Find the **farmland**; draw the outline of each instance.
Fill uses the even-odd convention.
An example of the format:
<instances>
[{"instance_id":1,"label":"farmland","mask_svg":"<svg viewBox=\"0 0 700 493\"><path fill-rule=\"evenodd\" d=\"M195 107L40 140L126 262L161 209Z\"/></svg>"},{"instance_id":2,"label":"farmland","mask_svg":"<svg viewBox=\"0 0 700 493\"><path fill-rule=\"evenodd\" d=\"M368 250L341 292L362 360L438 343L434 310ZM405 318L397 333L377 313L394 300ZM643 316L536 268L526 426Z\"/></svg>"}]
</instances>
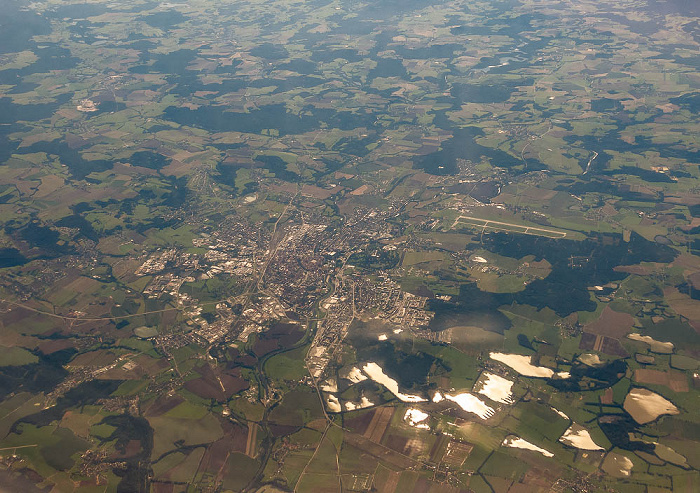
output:
<instances>
[{"instance_id":1,"label":"farmland","mask_svg":"<svg viewBox=\"0 0 700 493\"><path fill-rule=\"evenodd\" d=\"M0 482L14 491L243 492L339 492L697 491L700 484L700 272L699 7L684 0L345 1L269 2L202 0L184 3L0 0L0 453Z\"/></svg>"}]
</instances>

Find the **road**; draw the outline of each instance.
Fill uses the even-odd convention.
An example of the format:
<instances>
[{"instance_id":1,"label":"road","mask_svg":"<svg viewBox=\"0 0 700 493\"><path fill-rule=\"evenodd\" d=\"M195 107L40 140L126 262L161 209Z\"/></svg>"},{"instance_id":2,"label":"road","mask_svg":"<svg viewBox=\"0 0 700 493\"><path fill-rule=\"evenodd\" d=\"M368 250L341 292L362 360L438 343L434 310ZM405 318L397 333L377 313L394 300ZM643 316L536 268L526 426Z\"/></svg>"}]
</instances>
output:
<instances>
[{"instance_id":1,"label":"road","mask_svg":"<svg viewBox=\"0 0 700 493\"><path fill-rule=\"evenodd\" d=\"M180 308L174 307L157 310L143 312L118 316L94 317L77 317L60 315L34 308L24 304L4 299L0 299L0 303L5 303L39 314L54 318L72 321L94 321L117 320L141 316L150 314L181 310ZM211 302L210 304L219 302Z\"/></svg>"}]
</instances>

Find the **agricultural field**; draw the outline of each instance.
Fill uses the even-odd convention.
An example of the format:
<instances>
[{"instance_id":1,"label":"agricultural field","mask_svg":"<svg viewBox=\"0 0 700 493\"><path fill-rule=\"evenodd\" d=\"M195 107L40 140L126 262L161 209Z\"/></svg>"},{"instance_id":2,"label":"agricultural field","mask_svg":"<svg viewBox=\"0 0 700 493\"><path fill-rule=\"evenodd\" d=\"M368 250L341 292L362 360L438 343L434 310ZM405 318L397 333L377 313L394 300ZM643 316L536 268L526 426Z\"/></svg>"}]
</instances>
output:
<instances>
[{"instance_id":1,"label":"agricultural field","mask_svg":"<svg viewBox=\"0 0 700 493\"><path fill-rule=\"evenodd\" d=\"M83 0L0 0L0 485L9 491L178 493L191 492L371 492L393 493L592 492L700 491L700 63L700 6L687 0L433 0L192 1L183 3Z\"/></svg>"}]
</instances>

